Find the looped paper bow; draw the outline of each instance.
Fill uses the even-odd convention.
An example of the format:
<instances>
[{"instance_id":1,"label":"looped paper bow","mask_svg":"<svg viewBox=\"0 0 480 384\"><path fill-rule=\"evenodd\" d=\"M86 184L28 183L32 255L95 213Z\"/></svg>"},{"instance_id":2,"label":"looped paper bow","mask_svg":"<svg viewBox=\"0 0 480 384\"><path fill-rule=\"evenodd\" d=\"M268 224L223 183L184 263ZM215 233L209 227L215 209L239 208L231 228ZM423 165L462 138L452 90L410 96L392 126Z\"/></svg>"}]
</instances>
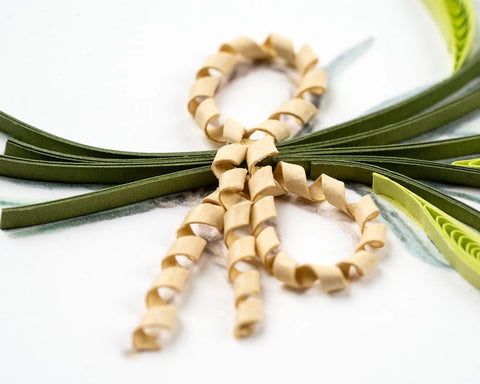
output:
<instances>
[{"instance_id":1,"label":"looped paper bow","mask_svg":"<svg viewBox=\"0 0 480 384\"><path fill-rule=\"evenodd\" d=\"M167 288L180 293L189 273L187 268L181 265L175 257L186 256L192 261L198 260L207 243L192 230L191 224L209 225L222 232L227 250L227 265L228 277L233 286L237 314L234 335L239 338L250 335L262 318L260 276L256 262L260 261L269 273L288 286L299 289L309 288L319 280L323 289L328 292L346 288L352 267L360 277L370 271L377 262L376 256L365 248L380 248L385 244L386 226L381 223L367 224L380 213L370 197L365 195L358 203L347 204L343 183L324 175L308 186L305 170L299 165L280 162L273 171L270 165L261 166L261 162L279 154L275 144L291 135L288 126L280 120L284 116L293 117L299 125L306 124L313 118L317 109L308 99L309 94L320 95L326 91L326 73L313 68L319 60L308 46L303 46L296 54L290 40L271 34L261 46L247 38L239 38L221 46L220 51L208 58L197 74L197 79L192 87L188 107L198 125L211 140L229 143L218 150L212 163L212 171L218 179L218 188L189 212L177 233L177 239L162 265L163 269L147 294L147 311L133 334L133 347L138 350L161 349L157 332L164 328L169 329L173 326L176 309L160 292ZM333 266L310 264L299 265L286 253L280 250L280 241L269 221L277 217L273 197L293 193L306 200L317 203L326 200L357 222L361 233L361 240L354 254ZM227 76L240 60L267 61L280 60L286 65L295 67L302 76L295 98L286 102L264 122L250 129L228 118L222 125L213 97L219 82L212 72ZM255 133L263 133L263 139L251 139Z\"/></svg>"}]
</instances>

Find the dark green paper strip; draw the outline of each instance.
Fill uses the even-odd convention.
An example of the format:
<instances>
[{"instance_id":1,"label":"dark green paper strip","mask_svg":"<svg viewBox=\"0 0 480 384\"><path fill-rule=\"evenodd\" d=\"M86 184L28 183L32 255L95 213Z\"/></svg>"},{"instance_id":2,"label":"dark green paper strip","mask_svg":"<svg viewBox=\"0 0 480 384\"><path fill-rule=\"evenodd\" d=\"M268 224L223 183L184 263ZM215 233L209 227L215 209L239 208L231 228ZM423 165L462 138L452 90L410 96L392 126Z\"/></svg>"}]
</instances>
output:
<instances>
[{"instance_id":1,"label":"dark green paper strip","mask_svg":"<svg viewBox=\"0 0 480 384\"><path fill-rule=\"evenodd\" d=\"M165 157L181 155L185 155L189 152L173 153L151 153L135 152L119 151L99 148L78 143L50 134L18 120L10 116L3 112L0 112L0 131L12 137L27 143L43 148L62 153L83 156L87 156L103 158L118 158L122 159L139 158ZM207 155L213 151L198 151L199 154L203 153Z\"/></svg>"},{"instance_id":2,"label":"dark green paper strip","mask_svg":"<svg viewBox=\"0 0 480 384\"><path fill-rule=\"evenodd\" d=\"M297 153L292 153L281 151L277 158L281 159L294 157L298 159L308 159L313 156L320 155L357 155L395 156L431 160L437 160L472 155L480 153L480 135L473 135L459 138L425 142L401 144L396 144L381 146L365 146L355 147L310 149L306 150L300 149Z\"/></svg>"},{"instance_id":3,"label":"dark green paper strip","mask_svg":"<svg viewBox=\"0 0 480 384\"><path fill-rule=\"evenodd\" d=\"M47 223L80 216L100 211L114 208L140 201L176 192L207 186L214 185L217 181L209 167L201 167L155 177L113 187L73 197L37 204L19 207L2 209L0 228L5 229L22 227Z\"/></svg>"},{"instance_id":4,"label":"dark green paper strip","mask_svg":"<svg viewBox=\"0 0 480 384\"><path fill-rule=\"evenodd\" d=\"M148 164L88 163L56 162L36 160L26 160L3 155L0 155L0 173L5 176L31 180L60 182L64 183L111 184L119 184L171 173L179 171L207 165L205 162L193 163L171 162L168 164L160 164L154 163Z\"/></svg>"},{"instance_id":5,"label":"dark green paper strip","mask_svg":"<svg viewBox=\"0 0 480 384\"><path fill-rule=\"evenodd\" d=\"M368 131L357 134L352 134L338 139L321 141L323 142L307 145L292 145L285 149L285 151L296 151L300 148L304 149L311 148L329 148L341 146L349 146L382 145L396 143L415 137L451 122L463 116L480 108L480 90L475 90L470 92L458 99L429 111L397 123L378 128L373 128Z\"/></svg>"},{"instance_id":6,"label":"dark green paper strip","mask_svg":"<svg viewBox=\"0 0 480 384\"><path fill-rule=\"evenodd\" d=\"M430 161L398 157L368 156L349 155L345 156L317 156L311 157L309 162L304 162L298 161L294 158L286 158L284 161L297 164L303 166L307 171L311 170L310 163L317 164L322 162L337 161L352 163L362 163L377 166L412 178L426 181L446 183L455 185L473 187L480 187L480 169L471 169L448 164Z\"/></svg>"},{"instance_id":7,"label":"dark green paper strip","mask_svg":"<svg viewBox=\"0 0 480 384\"><path fill-rule=\"evenodd\" d=\"M115 158L104 158L66 154L38 147L21 141L16 139L9 138L6 143L4 154L12 157L23 158L29 160L43 160L50 161L79 162L84 163L88 162L103 163L119 163L123 164L154 163L159 164L163 163L168 164L173 161L181 161L185 163L196 163L201 160L206 164L211 164L216 152L212 151L211 156L207 156L202 152L189 152L188 155L183 154L167 156L168 157L142 158L123 159Z\"/></svg>"}]
</instances>

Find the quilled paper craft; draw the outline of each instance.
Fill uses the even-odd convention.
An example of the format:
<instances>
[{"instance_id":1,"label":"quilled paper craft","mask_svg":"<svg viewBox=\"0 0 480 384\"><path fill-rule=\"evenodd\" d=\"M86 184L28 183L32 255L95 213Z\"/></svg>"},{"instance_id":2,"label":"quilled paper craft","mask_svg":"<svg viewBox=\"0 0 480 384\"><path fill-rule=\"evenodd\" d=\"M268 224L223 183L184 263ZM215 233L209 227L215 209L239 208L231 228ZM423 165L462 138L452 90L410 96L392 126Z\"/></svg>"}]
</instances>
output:
<instances>
[{"instance_id":1,"label":"quilled paper craft","mask_svg":"<svg viewBox=\"0 0 480 384\"><path fill-rule=\"evenodd\" d=\"M242 37L222 45L198 71L188 101L188 111L209 139L224 144L219 150L178 153L143 153L118 151L82 145L47 133L0 112L0 131L9 135L4 154L0 156L0 175L35 180L78 183L119 184L95 192L39 204L3 209L0 224L1 229L26 227L80 216L168 194L200 187L218 188L187 215L178 229L176 238L162 263L162 272L154 281L146 296L147 311L134 332L133 343L138 350L159 349L158 330L172 328L178 311L171 299L180 293L189 275L189 265L199 260L207 241L194 228L199 224L222 231L227 249L228 277L233 287L237 316L234 333L238 338L250 335L262 318L259 267L264 268L282 283L297 289L305 289L317 282L326 292L345 288L352 271L359 275L367 273L377 262L372 250L384 246L386 227L381 223L371 222L379 213L370 197L364 196L358 202L346 203L343 180L373 185L374 192L387 198L415 219L449 262L469 283L478 288L480 284L479 250L480 212L468 205L423 182L430 181L480 188L479 159L461 160L448 164L439 160L480 155L480 135L435 141L403 142L452 122L480 108L480 91L474 85L480 74L480 52L471 53L475 24L474 10L470 0L425 0L443 31L453 56L454 74L439 83L400 102L359 118L289 140L292 121L298 126L309 123L317 112L317 106L312 102L326 91L326 72L314 68L318 60L310 47L304 46L297 53L288 39L272 34L261 46L248 38ZM291 256L282 251L274 228L268 223L276 217L274 197L291 192L315 204L325 200L358 223L360 242L354 254L332 266L297 264ZM300 77L297 94L255 127L246 127L230 119L223 121L215 105L214 97L220 76L227 76L241 60L269 62L277 61L296 70Z\"/></svg>"}]
</instances>

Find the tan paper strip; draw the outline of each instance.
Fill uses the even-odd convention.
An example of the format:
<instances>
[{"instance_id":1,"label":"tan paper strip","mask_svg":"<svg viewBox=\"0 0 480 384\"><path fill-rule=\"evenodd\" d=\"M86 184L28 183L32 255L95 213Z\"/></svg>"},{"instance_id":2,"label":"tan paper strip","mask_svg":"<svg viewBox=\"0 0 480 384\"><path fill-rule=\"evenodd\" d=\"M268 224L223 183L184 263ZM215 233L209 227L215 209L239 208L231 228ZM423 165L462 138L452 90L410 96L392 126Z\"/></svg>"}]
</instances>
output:
<instances>
[{"instance_id":1,"label":"tan paper strip","mask_svg":"<svg viewBox=\"0 0 480 384\"><path fill-rule=\"evenodd\" d=\"M291 99L287 101L275 112L268 118L273 119L280 119L281 115L289 115L295 117L299 122L299 124L306 124L316 115L317 109L312 103L306 100L297 98L295 99Z\"/></svg>"},{"instance_id":2,"label":"tan paper strip","mask_svg":"<svg viewBox=\"0 0 480 384\"><path fill-rule=\"evenodd\" d=\"M318 59L316 55L313 51L310 46L304 44L300 49L296 56L295 61L295 65L300 74L303 75L312 69L318 63Z\"/></svg>"},{"instance_id":3,"label":"tan paper strip","mask_svg":"<svg viewBox=\"0 0 480 384\"><path fill-rule=\"evenodd\" d=\"M229 74L234 68L238 61L238 59L236 55L226 52L217 52L209 57L204 64L200 69L197 74L197 78L199 78L212 75L211 70L215 70L219 72L224 76Z\"/></svg>"},{"instance_id":4,"label":"tan paper strip","mask_svg":"<svg viewBox=\"0 0 480 384\"><path fill-rule=\"evenodd\" d=\"M264 48L274 57L279 57L285 60L288 65L294 65L295 61L295 54L293 44L291 40L278 35L272 34L265 40L264 44Z\"/></svg>"},{"instance_id":5,"label":"tan paper strip","mask_svg":"<svg viewBox=\"0 0 480 384\"><path fill-rule=\"evenodd\" d=\"M133 334L133 345L136 350L161 350L161 345L158 341L158 335L161 329L165 329L170 330L174 325L177 315L177 307L170 305L164 305L160 306L157 306L150 309L144 314Z\"/></svg>"},{"instance_id":6,"label":"tan paper strip","mask_svg":"<svg viewBox=\"0 0 480 384\"><path fill-rule=\"evenodd\" d=\"M247 37L241 37L234 39L220 47L220 51L228 52L234 54L238 54L242 56L246 59L254 61L259 60L265 60L271 57L270 53L262 46L258 45L255 41Z\"/></svg>"},{"instance_id":7,"label":"tan paper strip","mask_svg":"<svg viewBox=\"0 0 480 384\"><path fill-rule=\"evenodd\" d=\"M296 98L302 98L304 94L309 93L313 94L318 95L325 93L327 86L327 75L326 71L322 70L312 70L305 75L301 80L298 87Z\"/></svg>"},{"instance_id":8,"label":"tan paper strip","mask_svg":"<svg viewBox=\"0 0 480 384\"><path fill-rule=\"evenodd\" d=\"M197 79L191 88L190 93L188 104L188 109L192 116L195 116L196 111L200 102L207 98L213 98L214 95L219 83L219 77L208 76Z\"/></svg>"},{"instance_id":9,"label":"tan paper strip","mask_svg":"<svg viewBox=\"0 0 480 384\"><path fill-rule=\"evenodd\" d=\"M263 132L273 137L277 143L286 139L290 136L290 131L287 125L277 120L273 119L269 119L261 123L246 131L247 135L245 136L250 137L254 133L258 131Z\"/></svg>"},{"instance_id":10,"label":"tan paper strip","mask_svg":"<svg viewBox=\"0 0 480 384\"><path fill-rule=\"evenodd\" d=\"M132 343L135 350L161 350L161 343L159 339L161 329L171 330L177 315L177 308L170 303L172 298L165 297L161 290L167 288L172 290L178 294L181 292L189 274L189 270L181 265L179 258L186 257L193 262L198 261L206 245L206 241L195 234L192 225L197 224L209 225L221 231L223 227L224 207L208 203L203 203L192 208L186 216L182 224L177 231L177 238L167 253L162 263L162 270L153 283L146 295L147 310L134 331L132 338Z\"/></svg>"}]
</instances>

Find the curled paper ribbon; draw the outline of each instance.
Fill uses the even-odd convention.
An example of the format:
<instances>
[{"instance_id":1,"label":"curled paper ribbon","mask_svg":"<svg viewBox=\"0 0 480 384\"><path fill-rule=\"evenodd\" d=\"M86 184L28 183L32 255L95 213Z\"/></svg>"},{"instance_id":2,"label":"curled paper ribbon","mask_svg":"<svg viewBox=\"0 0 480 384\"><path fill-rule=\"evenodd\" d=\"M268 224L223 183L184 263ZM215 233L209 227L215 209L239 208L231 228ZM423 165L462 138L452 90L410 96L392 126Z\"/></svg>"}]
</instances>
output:
<instances>
[{"instance_id":1,"label":"curled paper ribbon","mask_svg":"<svg viewBox=\"0 0 480 384\"><path fill-rule=\"evenodd\" d=\"M322 95L326 89L326 72L314 68L319 60L309 46L303 46L296 54L290 40L271 34L261 46L249 38L241 37L221 46L218 52L209 57L197 73L197 79L191 88L188 107L197 124L211 140L226 144L217 151L211 168L218 181L218 188L199 205L190 211L177 233L177 239L162 263L162 271L147 294L147 311L133 334L133 347L138 350L160 349L158 330L172 328L176 315L176 309L160 291L167 288L179 294L188 276L188 271L177 259L182 255L195 262L200 258L206 242L193 231L191 224L202 224L212 226L223 232L224 241L228 250L227 257L228 278L233 285L237 315L234 334L238 339L250 335L262 318L261 286L257 259L261 261L265 269L285 284L297 288L309 288L318 280L326 292L345 288L352 268L361 276L369 272L377 262L376 256L365 248L380 248L385 244L386 226L380 223L370 223L379 213L370 196L366 196L356 203L346 203L344 183L323 175L309 186L304 169L297 165L280 162L274 172L270 165L262 166L261 162L279 154L275 144L290 136L290 128L281 120L288 115L299 124L307 124L318 110L307 98L311 95ZM280 243L274 229L267 221L276 217L274 197L291 192L312 202L328 201L358 223L362 235L355 254L333 266L299 265L284 252L279 249ZM280 61L298 71L301 76L295 98L287 101L265 121L252 128L247 128L232 119L222 120L213 98L219 83L218 75L227 77L240 61ZM256 141L251 138L256 131L265 135Z\"/></svg>"},{"instance_id":2,"label":"curled paper ribbon","mask_svg":"<svg viewBox=\"0 0 480 384\"><path fill-rule=\"evenodd\" d=\"M158 332L162 329L171 329L176 319L177 309L172 303L175 294L180 294L189 275L189 270L181 259L185 256L191 263L197 263L206 245L206 240L195 234L192 225L201 224L213 227L219 230L223 230L223 220L224 210L220 206L207 203L202 203L189 211L177 232L177 238L170 248L162 262L162 271L156 278L146 296L147 311L143 316L133 334L133 346L139 350L160 350L161 346L158 339Z\"/></svg>"},{"instance_id":3,"label":"curled paper ribbon","mask_svg":"<svg viewBox=\"0 0 480 384\"><path fill-rule=\"evenodd\" d=\"M301 166L280 162L275 170L276 180L285 191L294 193L303 198L313 202L327 201L338 209L357 222L361 233L360 241L353 255L333 266L325 266L310 264L299 265L283 251L279 251L279 242L273 227L267 225L263 228L258 225L257 247L259 251L259 255L264 265L277 279L294 288L309 288L318 280L321 284L323 291L330 292L346 288L352 266L359 276L367 274L377 263L377 258L373 253L366 250L367 246L374 248L380 248L384 246L386 239L386 226L381 223L368 223L378 216L379 212L370 196L365 196L356 203L348 204L345 197L345 188L344 183L324 174L319 177L315 182L308 186L304 169ZM262 217L258 224L263 224L273 217L274 206L269 209L259 209L258 216Z\"/></svg>"}]
</instances>

